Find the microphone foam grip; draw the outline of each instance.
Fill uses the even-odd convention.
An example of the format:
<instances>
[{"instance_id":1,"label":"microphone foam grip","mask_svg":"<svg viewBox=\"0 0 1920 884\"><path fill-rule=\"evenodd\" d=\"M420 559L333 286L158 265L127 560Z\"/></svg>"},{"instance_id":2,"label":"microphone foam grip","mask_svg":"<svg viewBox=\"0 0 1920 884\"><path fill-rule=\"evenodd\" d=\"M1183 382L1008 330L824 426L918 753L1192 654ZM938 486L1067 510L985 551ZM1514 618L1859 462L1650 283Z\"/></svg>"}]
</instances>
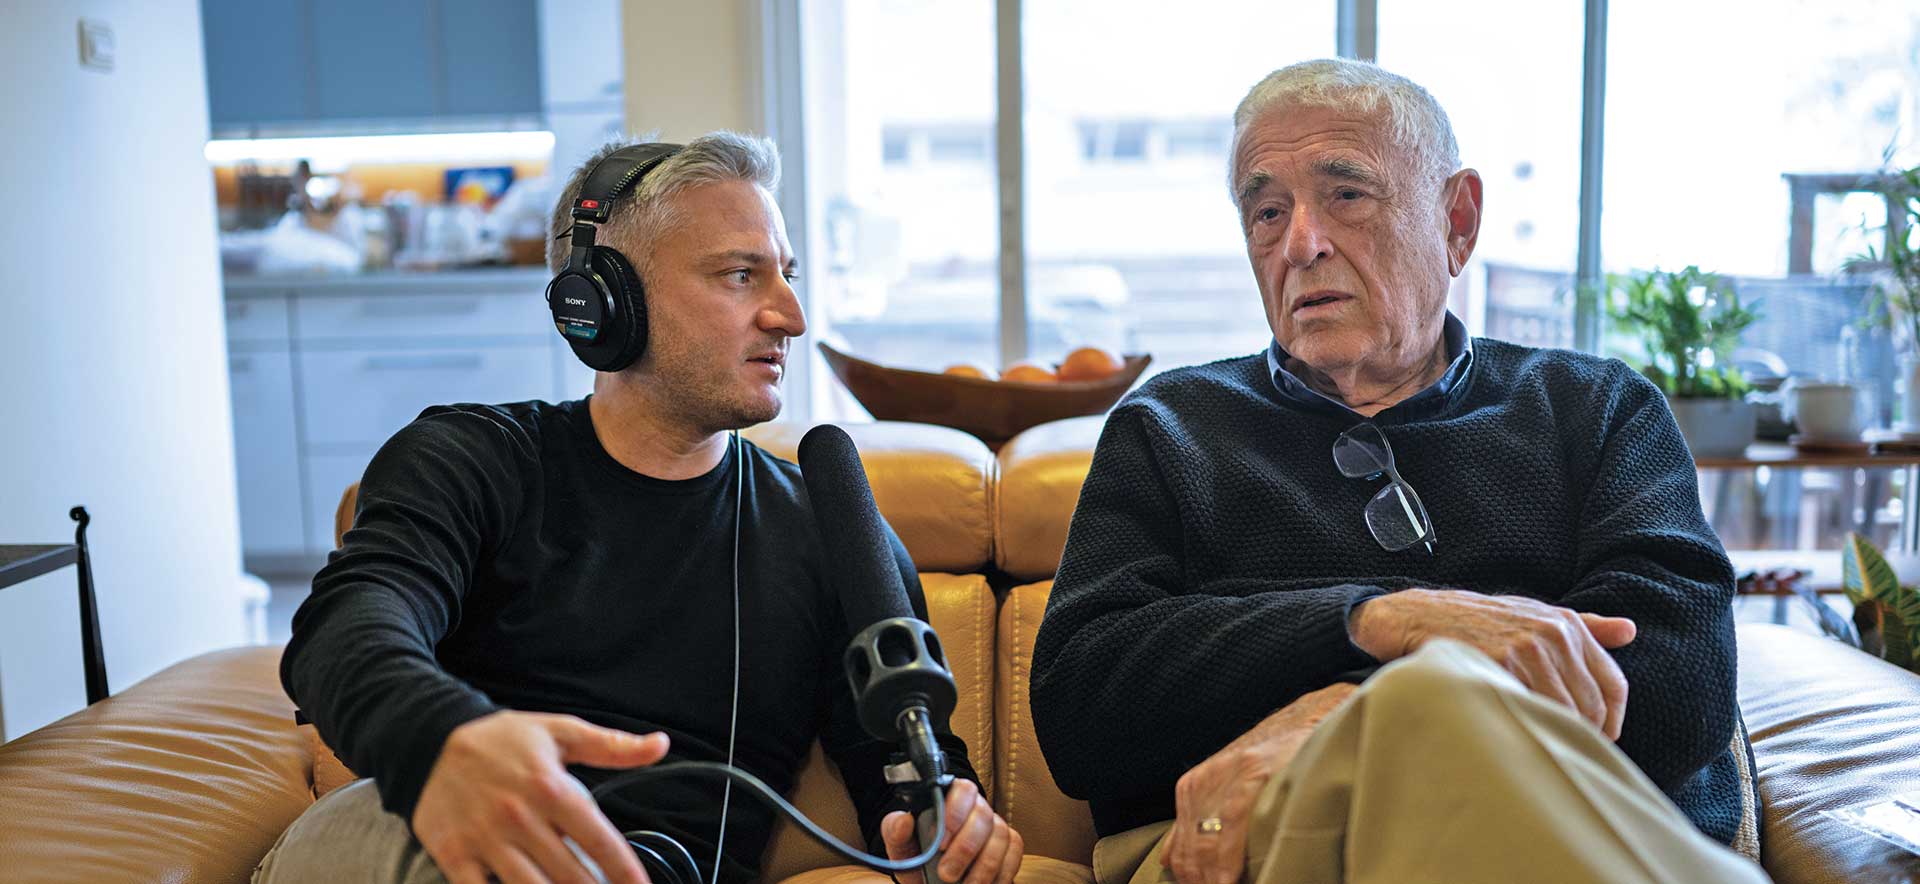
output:
<instances>
[{"instance_id":1,"label":"microphone foam grip","mask_svg":"<svg viewBox=\"0 0 1920 884\"><path fill-rule=\"evenodd\" d=\"M826 577L840 599L850 634L857 634L878 621L915 616L907 599L905 585L857 451L850 437L836 425L824 424L807 431L798 445L797 457L825 554Z\"/></svg>"}]
</instances>

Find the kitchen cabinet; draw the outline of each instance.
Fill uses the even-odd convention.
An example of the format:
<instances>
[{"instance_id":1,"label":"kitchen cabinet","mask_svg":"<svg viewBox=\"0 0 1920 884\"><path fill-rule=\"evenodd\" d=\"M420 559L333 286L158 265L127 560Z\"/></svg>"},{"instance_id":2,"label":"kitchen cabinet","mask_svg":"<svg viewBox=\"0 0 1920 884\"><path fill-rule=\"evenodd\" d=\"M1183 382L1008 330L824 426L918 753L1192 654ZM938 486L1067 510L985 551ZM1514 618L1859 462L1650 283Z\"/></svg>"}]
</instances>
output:
<instances>
[{"instance_id":1,"label":"kitchen cabinet","mask_svg":"<svg viewBox=\"0 0 1920 884\"><path fill-rule=\"evenodd\" d=\"M431 117L446 112L435 99L443 69L435 24L437 10L426 0L327 0L310 4L310 42L315 85L312 118L333 120Z\"/></svg>"},{"instance_id":2,"label":"kitchen cabinet","mask_svg":"<svg viewBox=\"0 0 1920 884\"><path fill-rule=\"evenodd\" d=\"M579 364L554 329L541 294L550 276L539 268L426 274L388 273L325 279L232 279L226 286L229 352L243 546L248 571L264 575L311 575L332 547L333 512L345 487L358 479L380 445L429 406L462 402L492 403L579 398L591 391L592 371Z\"/></svg>"},{"instance_id":3,"label":"kitchen cabinet","mask_svg":"<svg viewBox=\"0 0 1920 884\"><path fill-rule=\"evenodd\" d=\"M462 402L493 403L553 398L555 383L551 369L552 351L545 341L448 349L376 347L360 350L302 352L299 356L305 391L302 404L306 444L316 450L361 449L369 456L379 445L429 406Z\"/></svg>"},{"instance_id":4,"label":"kitchen cabinet","mask_svg":"<svg viewBox=\"0 0 1920 884\"><path fill-rule=\"evenodd\" d=\"M254 559L269 563L296 560L306 555L302 481L298 453L298 428L292 393L293 375L287 296L271 294L227 304L230 388L236 444L235 459L244 544Z\"/></svg>"},{"instance_id":5,"label":"kitchen cabinet","mask_svg":"<svg viewBox=\"0 0 1920 884\"><path fill-rule=\"evenodd\" d=\"M526 118L543 112L537 0L201 0L211 122L215 135L244 134L261 127L282 132L336 132L347 122L379 122L384 128L422 122Z\"/></svg>"},{"instance_id":6,"label":"kitchen cabinet","mask_svg":"<svg viewBox=\"0 0 1920 884\"><path fill-rule=\"evenodd\" d=\"M505 112L538 113L542 108L542 101L537 12L535 4L526 0L466 0L444 11L441 28L444 55L445 113L456 115L479 115Z\"/></svg>"},{"instance_id":7,"label":"kitchen cabinet","mask_svg":"<svg viewBox=\"0 0 1920 884\"><path fill-rule=\"evenodd\" d=\"M279 123L306 119L310 111L307 73L312 61L306 35L305 0L202 0L202 20L211 121L216 128L223 123Z\"/></svg>"}]
</instances>

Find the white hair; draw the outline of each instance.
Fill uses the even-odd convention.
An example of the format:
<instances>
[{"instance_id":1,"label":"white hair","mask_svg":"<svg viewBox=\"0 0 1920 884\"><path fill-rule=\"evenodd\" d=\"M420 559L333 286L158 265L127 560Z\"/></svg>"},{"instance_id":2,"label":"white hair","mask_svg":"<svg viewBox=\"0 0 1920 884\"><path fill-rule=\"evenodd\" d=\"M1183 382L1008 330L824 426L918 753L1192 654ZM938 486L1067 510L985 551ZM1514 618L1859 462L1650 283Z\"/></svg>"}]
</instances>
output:
<instances>
[{"instance_id":1,"label":"white hair","mask_svg":"<svg viewBox=\"0 0 1920 884\"><path fill-rule=\"evenodd\" d=\"M596 230L596 243L618 248L644 277L652 258L652 245L661 232L681 219L670 198L689 187L700 184L725 181L749 181L771 192L777 189L782 172L776 147L770 139L723 130L700 136L651 170L638 184L611 205L609 219ZM553 210L547 256L550 269L557 273L566 263L571 246L567 236L573 224L571 210L589 173L599 162L614 153L646 141L614 141L603 146L573 171Z\"/></svg>"},{"instance_id":2,"label":"white hair","mask_svg":"<svg viewBox=\"0 0 1920 884\"><path fill-rule=\"evenodd\" d=\"M1240 142L1250 125L1263 116L1282 109L1321 108L1377 113L1383 109L1389 133L1396 144L1413 152L1416 168L1428 181L1426 186L1436 186L1461 168L1457 143L1446 113L1430 93L1413 81L1368 62L1342 58L1303 61L1274 71L1257 83L1239 104L1233 116L1233 149L1229 154L1228 186L1237 206L1242 183L1237 165Z\"/></svg>"}]
</instances>

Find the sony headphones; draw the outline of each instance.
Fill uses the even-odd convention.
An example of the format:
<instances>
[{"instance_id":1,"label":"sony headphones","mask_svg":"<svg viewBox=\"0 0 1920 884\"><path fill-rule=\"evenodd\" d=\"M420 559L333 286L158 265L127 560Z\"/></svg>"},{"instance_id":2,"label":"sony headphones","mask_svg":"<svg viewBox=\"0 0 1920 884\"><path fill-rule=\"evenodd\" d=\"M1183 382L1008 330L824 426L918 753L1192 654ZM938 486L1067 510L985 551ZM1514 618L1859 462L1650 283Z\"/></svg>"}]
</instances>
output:
<instances>
[{"instance_id":1,"label":"sony headphones","mask_svg":"<svg viewBox=\"0 0 1920 884\"><path fill-rule=\"evenodd\" d=\"M547 285L546 296L555 326L581 361L597 371L617 372L636 362L646 349L648 328L643 286L631 262L615 248L595 244L596 228L610 218L613 203L632 191L651 170L683 148L680 144L654 143L625 147L603 158L590 170L570 211L574 221L570 234L571 246L567 263Z\"/></svg>"}]
</instances>

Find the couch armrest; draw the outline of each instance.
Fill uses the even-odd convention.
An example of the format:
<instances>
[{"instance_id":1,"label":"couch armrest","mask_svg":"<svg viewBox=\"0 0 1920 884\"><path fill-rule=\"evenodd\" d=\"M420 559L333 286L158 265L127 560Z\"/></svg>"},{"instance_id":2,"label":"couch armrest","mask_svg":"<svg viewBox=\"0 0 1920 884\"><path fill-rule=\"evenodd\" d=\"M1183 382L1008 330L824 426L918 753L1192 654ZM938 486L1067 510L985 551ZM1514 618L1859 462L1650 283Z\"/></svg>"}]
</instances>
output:
<instances>
[{"instance_id":1,"label":"couch armrest","mask_svg":"<svg viewBox=\"0 0 1920 884\"><path fill-rule=\"evenodd\" d=\"M1761 803L1763 865L1779 884L1808 884L1847 881L1907 881L1920 879L1920 858L1821 815L1821 811L1857 806L1920 789L1920 727L1916 727L1916 712L1920 710L1920 677L1828 639L1767 623L1739 625L1739 702L1753 743Z\"/></svg>"},{"instance_id":2,"label":"couch armrest","mask_svg":"<svg viewBox=\"0 0 1920 884\"><path fill-rule=\"evenodd\" d=\"M277 681L280 647L251 647L211 653L183 661L95 705L0 746L0 856L6 857L4 877L10 882L129 881L244 881L284 828L311 803L311 755L293 723L293 706Z\"/></svg>"}]
</instances>

